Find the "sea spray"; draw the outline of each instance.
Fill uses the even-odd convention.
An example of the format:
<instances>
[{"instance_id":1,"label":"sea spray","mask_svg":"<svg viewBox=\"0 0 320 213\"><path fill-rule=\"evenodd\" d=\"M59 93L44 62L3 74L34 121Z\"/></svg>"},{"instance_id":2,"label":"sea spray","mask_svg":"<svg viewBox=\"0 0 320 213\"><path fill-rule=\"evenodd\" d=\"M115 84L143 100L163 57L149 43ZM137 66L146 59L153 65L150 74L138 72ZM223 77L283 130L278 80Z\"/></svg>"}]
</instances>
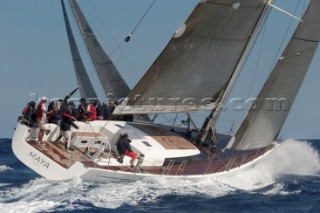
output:
<instances>
[{"instance_id":1,"label":"sea spray","mask_svg":"<svg viewBox=\"0 0 320 213\"><path fill-rule=\"evenodd\" d=\"M283 142L270 153L267 155L252 168L234 176L230 176L226 178L219 178L218 180L231 186L239 189L248 190L253 190L262 188L275 183L278 178L285 175L303 175L317 176L320 171L320 163L319 154L315 148L308 143L304 141L298 141L290 139Z\"/></svg>"}]
</instances>

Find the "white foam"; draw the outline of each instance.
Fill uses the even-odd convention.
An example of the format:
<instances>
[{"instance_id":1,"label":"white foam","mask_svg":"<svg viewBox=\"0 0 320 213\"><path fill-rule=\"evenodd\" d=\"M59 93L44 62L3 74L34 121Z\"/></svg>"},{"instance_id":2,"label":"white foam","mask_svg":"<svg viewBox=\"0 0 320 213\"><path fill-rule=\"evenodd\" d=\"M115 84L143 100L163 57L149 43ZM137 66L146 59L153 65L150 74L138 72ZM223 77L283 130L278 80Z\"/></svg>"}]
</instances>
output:
<instances>
[{"instance_id":1,"label":"white foam","mask_svg":"<svg viewBox=\"0 0 320 213\"><path fill-rule=\"evenodd\" d=\"M300 175L304 176L308 175L313 176L317 176L320 172L320 163L319 154L309 143L301 141L290 140L286 140L279 146L269 154L261 161L256 164L255 167L240 174L225 178L218 179L221 181L229 185L240 189L247 190L252 190L259 189L272 184L275 183L278 178L284 175Z\"/></svg>"},{"instance_id":2,"label":"white foam","mask_svg":"<svg viewBox=\"0 0 320 213\"><path fill-rule=\"evenodd\" d=\"M295 194L299 194L301 191L302 190L298 190L290 192L285 191L284 187L284 183L277 183L273 185L271 189L263 193L265 195L283 195L283 196Z\"/></svg>"},{"instance_id":3,"label":"white foam","mask_svg":"<svg viewBox=\"0 0 320 213\"><path fill-rule=\"evenodd\" d=\"M197 183L186 181L178 181L175 183L171 183L161 182L163 183L140 181L102 184L84 183L80 179L76 179L68 181L50 181L43 178L39 178L31 181L20 187L11 188L6 191L0 191L0 197L1 209L5 212L19 212L23 210L25 212L51 211L58 207L63 210L85 209L88 203L101 208L117 208L125 204L134 206L140 203L151 203L156 201L160 196L172 194L179 195L189 195L202 194L209 196L219 197L227 194L235 190L229 186L219 183L213 183L209 180L205 180ZM78 203L84 203L82 207Z\"/></svg>"},{"instance_id":4,"label":"white foam","mask_svg":"<svg viewBox=\"0 0 320 213\"><path fill-rule=\"evenodd\" d=\"M203 194L209 196L220 197L229 193L235 190L224 184L219 183L215 184L206 179L206 180L197 183L186 181L177 181L173 184L171 180L169 184L162 181L161 183L157 182L148 182L142 181L128 182L104 184L99 185L95 188L86 193L81 199L82 202L88 202L93 204L94 206L106 208L117 208L124 204L130 205L134 206L140 203L151 203L156 202L159 197L172 194L177 195L190 195Z\"/></svg>"},{"instance_id":5,"label":"white foam","mask_svg":"<svg viewBox=\"0 0 320 213\"><path fill-rule=\"evenodd\" d=\"M4 212L31 212L48 211L53 209L58 206L62 205L66 205L66 209L72 209L75 207L72 205L68 206L67 204L70 203L69 197L71 194L71 201L78 198L78 191L82 191L82 186L81 182L72 180L62 182L50 181L43 178L38 178L30 181L26 184L20 187L14 187L5 191L0 191L0 203L2 203L0 206ZM18 200L14 202L10 202L13 200Z\"/></svg>"},{"instance_id":6,"label":"white foam","mask_svg":"<svg viewBox=\"0 0 320 213\"><path fill-rule=\"evenodd\" d=\"M9 170L13 170L13 169L5 165L0 165L0 172L3 172Z\"/></svg>"},{"instance_id":7,"label":"white foam","mask_svg":"<svg viewBox=\"0 0 320 213\"><path fill-rule=\"evenodd\" d=\"M36 201L23 201L5 204L1 204L0 202L0 207L1 211L9 213L24 212L31 213L36 212L40 212L49 210L55 207L55 206L54 202L48 201L43 201L40 200Z\"/></svg>"}]
</instances>

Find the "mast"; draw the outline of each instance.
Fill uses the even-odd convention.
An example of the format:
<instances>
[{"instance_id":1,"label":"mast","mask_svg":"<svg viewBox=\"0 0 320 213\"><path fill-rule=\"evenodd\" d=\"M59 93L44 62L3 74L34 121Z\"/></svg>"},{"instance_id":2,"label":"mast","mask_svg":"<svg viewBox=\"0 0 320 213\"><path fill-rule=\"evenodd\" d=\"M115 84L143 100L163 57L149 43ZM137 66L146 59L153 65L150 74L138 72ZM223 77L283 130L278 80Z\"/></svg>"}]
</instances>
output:
<instances>
[{"instance_id":1,"label":"mast","mask_svg":"<svg viewBox=\"0 0 320 213\"><path fill-rule=\"evenodd\" d=\"M257 98L256 104L252 106L243 122L229 143L227 147L234 150L250 150L257 149L269 146L278 135L287 117L287 116L305 77L319 44L320 38L320 12L320 0L312 0L309 5L302 19L303 21L298 26L288 44L269 77L265 83Z\"/></svg>"},{"instance_id":2,"label":"mast","mask_svg":"<svg viewBox=\"0 0 320 213\"><path fill-rule=\"evenodd\" d=\"M70 24L66 10L64 0L61 0L61 2L64 18L67 33L69 42L69 44L72 56L74 69L76 74L77 81L80 88L79 87L81 97L88 98L97 98L97 96L92 85L82 60L72 32Z\"/></svg>"},{"instance_id":3,"label":"mast","mask_svg":"<svg viewBox=\"0 0 320 213\"><path fill-rule=\"evenodd\" d=\"M117 100L126 97L130 90L128 86L104 50L100 44L87 21L82 12L76 1L77 0L69 0L71 7L78 24L80 30L86 45L92 61L94 65L101 83L104 89L105 94L110 98L114 97L116 101Z\"/></svg>"}]
</instances>

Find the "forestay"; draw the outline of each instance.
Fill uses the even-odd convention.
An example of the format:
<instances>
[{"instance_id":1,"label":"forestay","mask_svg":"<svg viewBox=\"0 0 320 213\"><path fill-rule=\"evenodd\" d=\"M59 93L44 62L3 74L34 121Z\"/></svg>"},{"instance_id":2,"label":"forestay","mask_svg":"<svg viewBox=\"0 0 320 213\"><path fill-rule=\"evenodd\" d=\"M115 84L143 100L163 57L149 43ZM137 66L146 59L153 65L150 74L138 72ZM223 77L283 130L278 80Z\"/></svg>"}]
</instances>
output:
<instances>
[{"instance_id":1,"label":"forestay","mask_svg":"<svg viewBox=\"0 0 320 213\"><path fill-rule=\"evenodd\" d=\"M90 55L106 95L110 98L110 94L117 99L122 98L127 96L130 90L126 83L110 59L107 55L94 34L92 30L75 0L69 0L73 12L77 20L80 30L82 34Z\"/></svg>"},{"instance_id":2,"label":"forestay","mask_svg":"<svg viewBox=\"0 0 320 213\"><path fill-rule=\"evenodd\" d=\"M65 24L69 42L71 52L73 60L73 63L76 75L77 81L79 86L80 92L81 97L88 98L97 98L97 96L92 85L82 60L78 49L73 35L68 17L65 6L64 1L65 0L61 0L62 7L64 16Z\"/></svg>"},{"instance_id":3,"label":"forestay","mask_svg":"<svg viewBox=\"0 0 320 213\"><path fill-rule=\"evenodd\" d=\"M185 23L175 34L169 43L150 68L130 93L121 106L116 109L114 113L122 114L135 113L156 113L179 112L203 110L212 110L215 106L214 102L224 90L237 66L248 44L253 33L258 26L259 20L265 13L267 0L240 0L236 1L232 0L207 0L199 3Z\"/></svg>"},{"instance_id":4,"label":"forestay","mask_svg":"<svg viewBox=\"0 0 320 213\"><path fill-rule=\"evenodd\" d=\"M303 18L303 22L300 23L284 52L282 57L278 61L276 65L257 98L256 104L251 107L251 109L228 147L238 150L249 150L269 146L276 138L280 131L294 101L305 76L317 48L319 43L320 35L320 0L312 0Z\"/></svg>"}]
</instances>

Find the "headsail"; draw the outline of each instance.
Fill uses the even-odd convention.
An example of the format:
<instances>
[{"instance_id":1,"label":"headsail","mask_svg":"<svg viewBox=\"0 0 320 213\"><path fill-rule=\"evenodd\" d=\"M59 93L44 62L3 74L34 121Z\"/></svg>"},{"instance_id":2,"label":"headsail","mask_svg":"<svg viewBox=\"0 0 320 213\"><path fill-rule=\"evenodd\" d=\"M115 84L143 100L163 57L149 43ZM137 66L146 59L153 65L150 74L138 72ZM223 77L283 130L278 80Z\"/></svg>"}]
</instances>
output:
<instances>
[{"instance_id":1,"label":"headsail","mask_svg":"<svg viewBox=\"0 0 320 213\"><path fill-rule=\"evenodd\" d=\"M229 144L230 149L243 150L249 150L269 146L279 133L299 90L311 62L319 43L320 37L320 10L320 0L312 0L306 12L303 17L303 21L299 25L284 52L282 57L280 58L257 98L258 105L252 107L245 119ZM255 109L253 108L261 105L261 109Z\"/></svg>"},{"instance_id":2,"label":"headsail","mask_svg":"<svg viewBox=\"0 0 320 213\"><path fill-rule=\"evenodd\" d=\"M64 2L64 0L61 0L61 1L63 12L69 43L72 56L73 59L73 63L75 71L78 84L80 88L80 93L81 97L88 98L97 98L97 96L92 85L83 63L73 35L70 24L67 14Z\"/></svg>"},{"instance_id":3,"label":"headsail","mask_svg":"<svg viewBox=\"0 0 320 213\"><path fill-rule=\"evenodd\" d=\"M85 18L76 1L74 0L69 0L73 12L77 20L80 30L82 34L92 60L102 85L104 89L105 93L109 98L111 93L113 97L117 98L121 98L126 97L130 90L128 86L114 65L101 46L88 23Z\"/></svg>"},{"instance_id":4,"label":"headsail","mask_svg":"<svg viewBox=\"0 0 320 213\"><path fill-rule=\"evenodd\" d=\"M215 106L214 102L225 88L237 66L262 16L265 15L267 1L263 0L241 0L236 2L233 0L207 0L199 3L185 23L175 34L169 43L147 72L130 93L127 98L126 107L118 107L114 113L124 114L129 113L156 113L179 112L202 110L212 110Z\"/></svg>"}]
</instances>

